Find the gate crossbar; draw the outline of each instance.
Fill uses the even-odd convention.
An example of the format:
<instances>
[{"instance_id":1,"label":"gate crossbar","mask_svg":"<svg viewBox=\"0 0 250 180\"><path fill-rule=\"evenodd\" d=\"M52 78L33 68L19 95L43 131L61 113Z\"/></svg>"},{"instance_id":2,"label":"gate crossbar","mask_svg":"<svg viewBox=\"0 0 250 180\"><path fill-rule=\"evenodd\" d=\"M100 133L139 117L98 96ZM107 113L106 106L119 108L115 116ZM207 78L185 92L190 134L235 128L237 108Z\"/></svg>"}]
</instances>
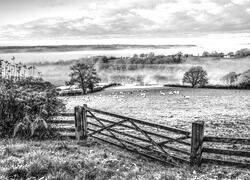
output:
<instances>
[{"instance_id":1,"label":"gate crossbar","mask_svg":"<svg viewBox=\"0 0 250 180\"><path fill-rule=\"evenodd\" d=\"M166 158L173 163L175 163L176 167L178 163L171 157L169 153L167 153L163 147L152 139L148 134L133 122L134 121L128 120L132 125L146 137L151 143L151 144L155 146L168 157Z\"/></svg>"},{"instance_id":2,"label":"gate crossbar","mask_svg":"<svg viewBox=\"0 0 250 180\"><path fill-rule=\"evenodd\" d=\"M100 133L105 130L106 130L110 133L112 137L119 141L125 149L127 149L126 145L121 142L120 139L115 136L110 129L111 128L115 126L123 123L127 121L131 123L135 128L138 131L148 139L150 143L166 155L168 160L175 164L177 166L178 163L174 160L166 150L160 144L156 142L143 130L132 121L133 120L127 119L117 122L114 122L113 124L106 126L89 110L86 111L89 112L91 116L101 124L102 128L98 130L94 131L87 135L91 136L95 134Z\"/></svg>"},{"instance_id":3,"label":"gate crossbar","mask_svg":"<svg viewBox=\"0 0 250 180\"><path fill-rule=\"evenodd\" d=\"M88 111L94 118L95 119L101 124L103 128L99 129L100 130L95 131L92 133L88 134L88 136L91 136L97 133L100 133L102 131L107 130L107 131L111 128L115 126L123 123L127 121L128 120L123 120L118 122L114 122L113 124L106 126L97 118L99 117L97 117L92 113L89 111Z\"/></svg>"}]
</instances>

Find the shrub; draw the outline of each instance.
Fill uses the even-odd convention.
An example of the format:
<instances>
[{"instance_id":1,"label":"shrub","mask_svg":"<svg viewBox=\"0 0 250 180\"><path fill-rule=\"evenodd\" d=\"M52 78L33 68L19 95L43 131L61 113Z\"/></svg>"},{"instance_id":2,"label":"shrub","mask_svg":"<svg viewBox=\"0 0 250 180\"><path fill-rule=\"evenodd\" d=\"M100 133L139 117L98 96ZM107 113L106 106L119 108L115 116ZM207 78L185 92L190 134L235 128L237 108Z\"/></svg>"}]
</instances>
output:
<instances>
[{"instance_id":1,"label":"shrub","mask_svg":"<svg viewBox=\"0 0 250 180\"><path fill-rule=\"evenodd\" d=\"M244 72L239 76L238 85L243 88L250 88L250 70L248 70Z\"/></svg>"},{"instance_id":2,"label":"shrub","mask_svg":"<svg viewBox=\"0 0 250 180\"><path fill-rule=\"evenodd\" d=\"M46 121L52 116L64 109L64 105L61 100L57 99L57 92L52 88L45 91L41 91L33 90L37 87L31 88L25 88L19 84L11 83L6 83L2 82L0 93L0 137L9 137L14 134L15 136L24 137L37 137L41 134L43 138L48 131L43 131L50 129L47 124ZM38 133L39 131L44 133Z\"/></svg>"},{"instance_id":3,"label":"shrub","mask_svg":"<svg viewBox=\"0 0 250 180\"><path fill-rule=\"evenodd\" d=\"M249 56L250 54L250 49L244 48L245 49L241 49L237 51L236 50L235 56L240 58Z\"/></svg>"},{"instance_id":4,"label":"shrub","mask_svg":"<svg viewBox=\"0 0 250 180\"><path fill-rule=\"evenodd\" d=\"M238 76L235 72L231 72L222 77L222 79L227 85L231 85L235 83L237 81L238 77Z\"/></svg>"}]
</instances>

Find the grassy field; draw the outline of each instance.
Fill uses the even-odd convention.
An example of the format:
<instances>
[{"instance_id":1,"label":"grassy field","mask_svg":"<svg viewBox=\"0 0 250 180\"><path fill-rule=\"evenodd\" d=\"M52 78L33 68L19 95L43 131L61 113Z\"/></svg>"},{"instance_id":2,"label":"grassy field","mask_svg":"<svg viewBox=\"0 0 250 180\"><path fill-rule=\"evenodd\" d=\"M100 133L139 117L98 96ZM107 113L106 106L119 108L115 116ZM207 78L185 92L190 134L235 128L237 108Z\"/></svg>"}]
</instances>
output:
<instances>
[{"instance_id":1,"label":"grassy field","mask_svg":"<svg viewBox=\"0 0 250 180\"><path fill-rule=\"evenodd\" d=\"M179 128L186 130L191 130L191 123L196 120L205 120L205 134L210 135L234 137L241 137L250 138L250 116L249 112L250 106L250 90L197 89L187 88L180 88L158 87L160 88L148 89L124 89L108 90L86 96L80 96L63 98L67 104L67 110L73 113L73 108L78 105L86 104L90 107L99 109L147 121ZM172 94L173 91L178 91L180 94Z\"/></svg>"},{"instance_id":2,"label":"grassy field","mask_svg":"<svg viewBox=\"0 0 250 180\"><path fill-rule=\"evenodd\" d=\"M171 168L150 160L94 140L89 140L87 145L78 145L73 141L46 141L42 142L30 141L12 140L0 140L0 179L28 178L32 179L155 179L159 180L168 179L244 179L250 179L250 169L239 169L232 167L228 167L205 165L199 170L184 166L177 168ZM211 135L231 137L241 137L250 138L250 116L249 112L250 106L250 91L246 90L227 90L176 88L165 88L143 89L124 89L108 90L84 96L68 97L62 97L67 104L67 111L72 112L74 107L84 103L91 107L147 121L184 129L189 131L191 127L191 123L196 120L205 120L205 135ZM173 91L179 91L175 94L172 94Z\"/></svg>"}]
</instances>

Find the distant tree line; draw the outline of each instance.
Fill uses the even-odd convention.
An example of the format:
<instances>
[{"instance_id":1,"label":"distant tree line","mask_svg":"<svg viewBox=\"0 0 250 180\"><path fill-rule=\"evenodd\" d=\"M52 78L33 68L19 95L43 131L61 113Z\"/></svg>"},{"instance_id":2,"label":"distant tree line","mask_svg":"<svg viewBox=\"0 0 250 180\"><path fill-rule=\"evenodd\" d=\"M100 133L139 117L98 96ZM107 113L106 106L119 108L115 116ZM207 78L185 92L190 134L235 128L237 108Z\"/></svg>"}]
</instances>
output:
<instances>
[{"instance_id":1,"label":"distant tree line","mask_svg":"<svg viewBox=\"0 0 250 180\"><path fill-rule=\"evenodd\" d=\"M189 57L195 57L194 55L190 54L184 54L181 52L175 54L169 55L156 55L152 52L150 53L135 54L131 57L122 57L124 56L119 57L109 56L111 57L105 56L100 56L86 57L78 59L66 60L51 61L35 62L29 63L25 65L30 66L36 66L59 65L72 65L77 62L80 61L91 61L95 63L98 63L98 70L134 70L146 67L150 67L151 64L153 66L152 67L156 65L169 64L178 64L184 62ZM235 52L236 53L232 52L226 53L214 51L211 52L205 51L202 53L201 57L207 57L230 58L241 58L245 57L250 56L250 49L244 48L246 49L241 49Z\"/></svg>"},{"instance_id":2,"label":"distant tree line","mask_svg":"<svg viewBox=\"0 0 250 180\"><path fill-rule=\"evenodd\" d=\"M110 57L104 56L94 57L94 61L98 63L98 66L99 70L119 70L123 71L128 70L134 70L143 68L148 67L151 65L173 64L177 64L181 63L186 60L189 55L180 53L179 51L179 53L171 55L156 55L153 53L146 54L142 54L138 55L136 54L131 57L119 57L121 58L114 57Z\"/></svg>"},{"instance_id":3,"label":"distant tree line","mask_svg":"<svg viewBox=\"0 0 250 180\"><path fill-rule=\"evenodd\" d=\"M41 66L56 65L71 65L78 61L82 59L83 60L87 59L86 58L82 58L80 59L64 60L52 61L32 62L25 64L28 65Z\"/></svg>"},{"instance_id":4,"label":"distant tree line","mask_svg":"<svg viewBox=\"0 0 250 180\"><path fill-rule=\"evenodd\" d=\"M202 57L221 57L221 58L225 56L226 55L222 52L219 53L215 51L210 52L206 51L205 50L202 54Z\"/></svg>"},{"instance_id":5,"label":"distant tree line","mask_svg":"<svg viewBox=\"0 0 250 180\"><path fill-rule=\"evenodd\" d=\"M202 53L202 57L217 57L224 58L222 57L231 58L241 58L250 56L250 49L244 48L245 49L241 49L237 51L234 53L235 52L230 52L226 54L222 53L224 52L219 52L213 51L211 52L205 51Z\"/></svg>"}]
</instances>

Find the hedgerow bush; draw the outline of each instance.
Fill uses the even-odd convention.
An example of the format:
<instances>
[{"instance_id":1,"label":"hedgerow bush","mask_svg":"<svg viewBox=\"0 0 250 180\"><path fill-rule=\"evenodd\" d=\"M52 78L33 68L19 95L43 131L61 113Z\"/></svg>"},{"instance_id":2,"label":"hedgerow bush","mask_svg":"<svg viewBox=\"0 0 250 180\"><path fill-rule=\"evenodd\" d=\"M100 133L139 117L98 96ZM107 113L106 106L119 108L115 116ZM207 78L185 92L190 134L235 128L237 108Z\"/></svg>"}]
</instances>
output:
<instances>
[{"instance_id":1,"label":"hedgerow bush","mask_svg":"<svg viewBox=\"0 0 250 180\"><path fill-rule=\"evenodd\" d=\"M240 87L248 89L250 89L250 70L248 70L244 72L239 76L239 82L238 82Z\"/></svg>"},{"instance_id":2,"label":"hedgerow bush","mask_svg":"<svg viewBox=\"0 0 250 180\"><path fill-rule=\"evenodd\" d=\"M1 81L0 96L0 137L7 137L16 136L26 138L47 138L52 135L53 135L53 131L47 122L52 116L56 114L60 111L64 110L64 105L62 101L57 98L57 93L55 89L51 87L50 88L42 87L37 88L34 82L29 81L21 85L12 81L6 80L8 81ZM38 83L42 85L42 81Z\"/></svg>"}]
</instances>

